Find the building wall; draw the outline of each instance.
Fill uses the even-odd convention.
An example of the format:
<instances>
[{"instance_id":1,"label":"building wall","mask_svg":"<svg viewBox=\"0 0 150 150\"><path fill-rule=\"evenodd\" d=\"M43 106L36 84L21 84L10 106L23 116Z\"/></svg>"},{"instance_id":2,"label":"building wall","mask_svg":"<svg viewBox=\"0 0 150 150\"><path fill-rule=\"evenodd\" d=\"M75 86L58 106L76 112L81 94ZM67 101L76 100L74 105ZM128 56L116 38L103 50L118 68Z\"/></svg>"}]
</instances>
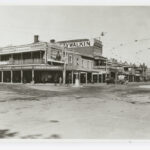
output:
<instances>
[{"instance_id":1,"label":"building wall","mask_svg":"<svg viewBox=\"0 0 150 150\"><path fill-rule=\"evenodd\" d=\"M89 69L93 69L93 61L89 59L86 59L82 58L82 68Z\"/></svg>"},{"instance_id":2,"label":"building wall","mask_svg":"<svg viewBox=\"0 0 150 150\"><path fill-rule=\"evenodd\" d=\"M94 49L94 56L100 55L101 57L103 52L103 47L101 41L97 40L95 40L94 43L93 47Z\"/></svg>"},{"instance_id":3,"label":"building wall","mask_svg":"<svg viewBox=\"0 0 150 150\"><path fill-rule=\"evenodd\" d=\"M78 68L82 67L82 57L79 55L74 55L73 64L73 66L80 67Z\"/></svg>"},{"instance_id":4,"label":"building wall","mask_svg":"<svg viewBox=\"0 0 150 150\"><path fill-rule=\"evenodd\" d=\"M57 43L73 51L78 52L84 55L89 55L93 56L97 55L102 56L102 47L103 49L102 42L100 40L94 39L91 40L87 39L74 39L76 40L62 41L61 41Z\"/></svg>"}]
</instances>

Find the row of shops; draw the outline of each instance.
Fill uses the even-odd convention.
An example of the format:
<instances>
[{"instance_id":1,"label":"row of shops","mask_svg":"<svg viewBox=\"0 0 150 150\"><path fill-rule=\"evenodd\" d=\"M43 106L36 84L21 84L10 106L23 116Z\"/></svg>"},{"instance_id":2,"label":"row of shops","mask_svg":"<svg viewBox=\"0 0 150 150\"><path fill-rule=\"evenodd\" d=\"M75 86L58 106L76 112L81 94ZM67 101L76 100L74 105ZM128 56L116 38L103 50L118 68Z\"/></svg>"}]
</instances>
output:
<instances>
[{"instance_id":1,"label":"row of shops","mask_svg":"<svg viewBox=\"0 0 150 150\"><path fill-rule=\"evenodd\" d=\"M81 84L96 83L105 83L106 78L110 77L118 80L120 72L120 68L128 68L121 66L118 70L118 63L115 67L113 62L109 62L107 58L102 56L102 42L96 39L92 42L88 39L80 39L76 40L55 42L55 40L50 40L50 42L40 42L36 34L34 37L34 42L30 44L17 46L12 46L0 48L0 82L3 83L55 83L74 84L77 78ZM140 72L135 74L135 73L130 74L131 70L126 70L126 69L120 73L124 73L127 79L131 82L140 81ZM129 69L134 67L128 66Z\"/></svg>"},{"instance_id":2,"label":"row of shops","mask_svg":"<svg viewBox=\"0 0 150 150\"><path fill-rule=\"evenodd\" d=\"M42 69L34 69L34 67L30 68L32 69L23 69L23 68L15 70L1 70L0 73L0 82L3 83L63 83L63 68L60 70ZM94 83L104 83L105 81L105 74L97 74L90 72L72 71L66 71L66 84L74 84L76 79L78 78L81 84Z\"/></svg>"},{"instance_id":3,"label":"row of shops","mask_svg":"<svg viewBox=\"0 0 150 150\"><path fill-rule=\"evenodd\" d=\"M117 60L113 59L114 60L110 60L108 64L109 68L109 73L108 73L110 77L112 77L117 81L121 79L122 78L123 78L129 82L137 82L146 81L147 79L147 67L144 65L138 66L134 64L128 64L127 62L121 63L123 62L118 62Z\"/></svg>"}]
</instances>

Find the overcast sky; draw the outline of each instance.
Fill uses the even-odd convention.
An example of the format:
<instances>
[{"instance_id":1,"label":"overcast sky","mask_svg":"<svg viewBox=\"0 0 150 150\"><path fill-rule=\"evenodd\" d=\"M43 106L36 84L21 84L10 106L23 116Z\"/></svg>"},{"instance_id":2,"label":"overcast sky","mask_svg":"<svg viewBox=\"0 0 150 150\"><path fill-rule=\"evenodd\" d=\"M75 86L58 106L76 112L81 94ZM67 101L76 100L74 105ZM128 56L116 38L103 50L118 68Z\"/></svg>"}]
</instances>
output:
<instances>
[{"instance_id":1,"label":"overcast sky","mask_svg":"<svg viewBox=\"0 0 150 150\"><path fill-rule=\"evenodd\" d=\"M103 50L103 56L117 58L120 60L126 60L129 62L141 63L145 62L150 68L150 7L118 7L110 6L112 7L104 6L105 7L99 6L62 6L0 6L0 46L15 45L24 44L33 42L33 35L38 33L41 41L48 41L53 38L57 41L62 40L66 40L82 38L90 38L99 37L102 32L106 32L105 36L101 39L103 42L104 47Z\"/></svg>"}]
</instances>

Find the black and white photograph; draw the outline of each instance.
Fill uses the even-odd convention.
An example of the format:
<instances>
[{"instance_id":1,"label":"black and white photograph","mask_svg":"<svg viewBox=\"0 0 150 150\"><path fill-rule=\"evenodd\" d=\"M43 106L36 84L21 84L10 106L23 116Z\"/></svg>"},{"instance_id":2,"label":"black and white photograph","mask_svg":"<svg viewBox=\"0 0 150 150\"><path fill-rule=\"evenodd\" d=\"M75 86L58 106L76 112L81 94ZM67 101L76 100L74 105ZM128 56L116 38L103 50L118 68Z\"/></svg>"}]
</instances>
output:
<instances>
[{"instance_id":1,"label":"black and white photograph","mask_svg":"<svg viewBox=\"0 0 150 150\"><path fill-rule=\"evenodd\" d=\"M146 140L150 140L150 18L150 6L92 6L77 5L79 6L67 5L21 5L17 6L13 5L0 5L0 139L56 139L72 139L123 140L131 139L132 140L137 140L141 139Z\"/></svg>"}]
</instances>

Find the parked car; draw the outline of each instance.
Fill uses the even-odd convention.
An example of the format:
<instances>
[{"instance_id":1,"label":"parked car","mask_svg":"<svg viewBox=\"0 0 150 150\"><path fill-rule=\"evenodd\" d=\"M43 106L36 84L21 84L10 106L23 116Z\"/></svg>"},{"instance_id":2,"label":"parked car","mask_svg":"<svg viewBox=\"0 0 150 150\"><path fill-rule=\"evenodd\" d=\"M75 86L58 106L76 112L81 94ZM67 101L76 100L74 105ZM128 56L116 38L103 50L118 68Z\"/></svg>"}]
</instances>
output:
<instances>
[{"instance_id":1,"label":"parked car","mask_svg":"<svg viewBox=\"0 0 150 150\"><path fill-rule=\"evenodd\" d=\"M110 78L106 78L106 83L109 84L115 84L115 79L111 77Z\"/></svg>"}]
</instances>

